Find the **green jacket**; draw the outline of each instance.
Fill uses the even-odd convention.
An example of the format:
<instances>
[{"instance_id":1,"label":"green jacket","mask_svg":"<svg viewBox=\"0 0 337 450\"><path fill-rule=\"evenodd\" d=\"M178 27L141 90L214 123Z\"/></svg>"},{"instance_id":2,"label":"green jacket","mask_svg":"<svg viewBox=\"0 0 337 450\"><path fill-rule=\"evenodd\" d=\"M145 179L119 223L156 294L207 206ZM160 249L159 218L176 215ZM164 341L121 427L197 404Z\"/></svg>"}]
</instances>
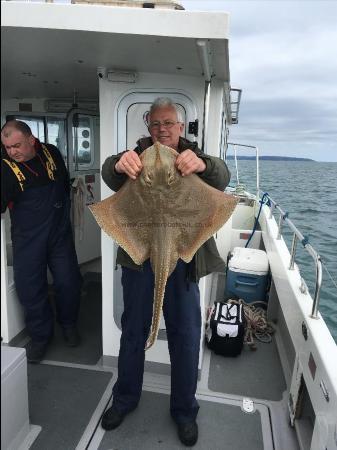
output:
<instances>
[{"instance_id":1,"label":"green jacket","mask_svg":"<svg viewBox=\"0 0 337 450\"><path fill-rule=\"evenodd\" d=\"M190 149L205 162L206 168L204 172L199 174L200 178L213 187L221 191L223 191L230 181L230 173L224 161L219 158L210 156L202 152L198 147L196 142L192 142L180 137L178 147L179 154L185 150ZM193 259L189 265L188 276L188 280L198 282L200 278L212 272L220 272L225 270L225 263L218 252L214 238L212 237L204 243L196 253ZM102 167L102 177L107 186L114 191L118 191L127 179L127 175L117 173L114 168L124 151L118 154L107 158ZM119 246L117 253L116 264L137 270L142 270L141 266L135 264L128 254ZM140 139L137 143L137 147L134 150L139 154L152 145L153 145L153 140L149 137Z\"/></svg>"}]
</instances>

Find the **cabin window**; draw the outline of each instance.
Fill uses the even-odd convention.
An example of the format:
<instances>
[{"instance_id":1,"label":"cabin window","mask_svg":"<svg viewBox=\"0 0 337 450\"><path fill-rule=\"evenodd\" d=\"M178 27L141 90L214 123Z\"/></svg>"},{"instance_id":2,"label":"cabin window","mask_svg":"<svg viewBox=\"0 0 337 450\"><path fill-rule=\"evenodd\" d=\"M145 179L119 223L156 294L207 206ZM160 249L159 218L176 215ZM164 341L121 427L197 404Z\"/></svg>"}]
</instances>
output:
<instances>
[{"instance_id":1,"label":"cabin window","mask_svg":"<svg viewBox=\"0 0 337 450\"><path fill-rule=\"evenodd\" d=\"M164 91L153 91L151 92L135 92L126 94L118 104L117 117L117 147L116 151L120 152L125 150L134 148L138 139L145 136L149 136L149 132L147 128L147 118L152 102L159 97L169 97L177 106L182 116L182 120L185 124L183 135L192 142L196 140L194 134L189 132L189 123L195 121L198 117L196 106L189 97L184 94Z\"/></svg>"},{"instance_id":2,"label":"cabin window","mask_svg":"<svg viewBox=\"0 0 337 450\"><path fill-rule=\"evenodd\" d=\"M65 120L61 118L46 116L38 116L40 117L33 116L11 115L7 116L7 120L14 119L22 121L26 123L31 129L33 135L38 138L40 142L47 143L54 145L59 149L66 163L67 157L67 150L65 132Z\"/></svg>"},{"instance_id":3,"label":"cabin window","mask_svg":"<svg viewBox=\"0 0 337 450\"><path fill-rule=\"evenodd\" d=\"M60 151L66 160L66 148L67 148L66 144L65 123L63 119L47 117L46 119L47 133L47 137L48 143L56 146Z\"/></svg>"},{"instance_id":4,"label":"cabin window","mask_svg":"<svg viewBox=\"0 0 337 450\"><path fill-rule=\"evenodd\" d=\"M127 148L134 148L135 144L139 138L149 136L149 132L147 128L147 117L152 103L134 103L130 105L127 111ZM183 123L187 124L186 123L186 112L185 108L181 105L176 103L177 107L181 114ZM184 137L186 137L186 125L184 131Z\"/></svg>"},{"instance_id":5,"label":"cabin window","mask_svg":"<svg viewBox=\"0 0 337 450\"><path fill-rule=\"evenodd\" d=\"M42 142L46 143L46 138L45 127L44 118L42 117L37 117L17 116L11 116L6 118L8 119L6 120L14 119L19 120L24 122L31 128L32 134Z\"/></svg>"}]
</instances>

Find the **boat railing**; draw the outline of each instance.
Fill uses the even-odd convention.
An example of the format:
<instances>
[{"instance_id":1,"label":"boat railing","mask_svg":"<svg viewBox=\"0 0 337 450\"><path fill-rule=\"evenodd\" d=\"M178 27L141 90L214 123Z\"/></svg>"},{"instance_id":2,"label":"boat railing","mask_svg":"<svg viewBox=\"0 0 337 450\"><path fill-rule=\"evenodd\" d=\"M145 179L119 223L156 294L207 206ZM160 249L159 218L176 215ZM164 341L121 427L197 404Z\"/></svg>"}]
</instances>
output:
<instances>
[{"instance_id":1,"label":"boat railing","mask_svg":"<svg viewBox=\"0 0 337 450\"><path fill-rule=\"evenodd\" d=\"M316 273L315 289L314 293L312 310L311 315L312 318L318 319L318 312L320 293L322 282L322 261L320 255L315 250L309 242L307 237L303 236L302 234L288 217L288 213L282 210L278 203L271 198L266 192L263 197L267 199L270 207L270 219L276 210L279 214L277 240L281 239L283 227L285 223L293 233L292 243L290 253L289 270L294 270L297 245L298 241L301 242L304 248L314 260ZM240 180L238 168L237 148L246 148L255 150L256 160L256 200L260 199L260 185L259 162L259 152L258 147L250 145L228 142L227 145L233 147L237 184L240 188ZM306 292L307 288L304 287L304 282L302 279L302 284L301 291Z\"/></svg>"},{"instance_id":2,"label":"boat railing","mask_svg":"<svg viewBox=\"0 0 337 450\"><path fill-rule=\"evenodd\" d=\"M273 217L275 210L279 213L277 240L281 239L283 225L286 224L293 233L291 249L290 253L289 270L294 270L297 245L298 241L301 242L304 248L314 260L316 273L315 290L311 315L312 318L318 319L318 312L320 293L322 282L322 261L320 255L315 250L309 242L307 237L303 236L302 234L289 218L287 212L283 211L281 207L267 194L265 194L269 201L270 205L270 218Z\"/></svg>"},{"instance_id":3,"label":"boat railing","mask_svg":"<svg viewBox=\"0 0 337 450\"><path fill-rule=\"evenodd\" d=\"M236 176L238 185L240 184L237 155L237 147L244 148L254 149L255 150L256 162L256 198L260 198L260 187L259 166L259 151L257 146L227 142L227 146L231 146L233 147L234 155L235 166L236 172Z\"/></svg>"}]
</instances>

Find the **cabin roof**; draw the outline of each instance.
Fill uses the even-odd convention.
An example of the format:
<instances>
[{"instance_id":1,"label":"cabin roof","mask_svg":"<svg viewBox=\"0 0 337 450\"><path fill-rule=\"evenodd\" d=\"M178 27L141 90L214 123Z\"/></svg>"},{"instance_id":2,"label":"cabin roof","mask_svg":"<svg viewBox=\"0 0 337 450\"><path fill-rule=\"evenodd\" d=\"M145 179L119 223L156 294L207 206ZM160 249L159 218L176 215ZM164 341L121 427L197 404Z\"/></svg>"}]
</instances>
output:
<instances>
[{"instance_id":1,"label":"cabin roof","mask_svg":"<svg viewBox=\"0 0 337 450\"><path fill-rule=\"evenodd\" d=\"M75 87L79 94L89 98L98 97L97 66L112 69L196 76L202 76L206 69L202 64L198 43L206 43L207 62L214 77L229 83L228 54L228 14L221 12L213 13L205 12L128 8L102 5L25 3L12 1L2 3L2 92L4 98L59 97L71 97Z\"/></svg>"}]
</instances>

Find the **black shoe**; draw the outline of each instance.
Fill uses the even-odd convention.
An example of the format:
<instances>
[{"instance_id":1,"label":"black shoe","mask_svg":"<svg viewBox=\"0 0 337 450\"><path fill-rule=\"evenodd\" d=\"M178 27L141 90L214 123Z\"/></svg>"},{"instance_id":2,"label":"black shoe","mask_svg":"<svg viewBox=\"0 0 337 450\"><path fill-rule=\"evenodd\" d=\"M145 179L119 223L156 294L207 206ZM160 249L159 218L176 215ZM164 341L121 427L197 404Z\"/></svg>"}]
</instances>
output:
<instances>
[{"instance_id":1,"label":"black shoe","mask_svg":"<svg viewBox=\"0 0 337 450\"><path fill-rule=\"evenodd\" d=\"M106 410L102 418L101 425L103 429L107 430L111 430L117 428L123 421L126 415L117 411L114 406L113 406Z\"/></svg>"},{"instance_id":2,"label":"black shoe","mask_svg":"<svg viewBox=\"0 0 337 450\"><path fill-rule=\"evenodd\" d=\"M178 425L178 435L181 442L186 446L191 446L195 445L198 439L198 427L197 423L195 421L187 423L179 424Z\"/></svg>"},{"instance_id":3,"label":"black shoe","mask_svg":"<svg viewBox=\"0 0 337 450\"><path fill-rule=\"evenodd\" d=\"M67 328L63 329L63 335L66 342L66 345L70 347L75 347L79 345L81 341L80 335L75 327L71 327L73 328Z\"/></svg>"},{"instance_id":4,"label":"black shoe","mask_svg":"<svg viewBox=\"0 0 337 450\"><path fill-rule=\"evenodd\" d=\"M47 351L48 347L48 342L43 342L35 341L31 340L28 344L26 348L26 353L27 361L30 363L39 363L44 357Z\"/></svg>"}]
</instances>

